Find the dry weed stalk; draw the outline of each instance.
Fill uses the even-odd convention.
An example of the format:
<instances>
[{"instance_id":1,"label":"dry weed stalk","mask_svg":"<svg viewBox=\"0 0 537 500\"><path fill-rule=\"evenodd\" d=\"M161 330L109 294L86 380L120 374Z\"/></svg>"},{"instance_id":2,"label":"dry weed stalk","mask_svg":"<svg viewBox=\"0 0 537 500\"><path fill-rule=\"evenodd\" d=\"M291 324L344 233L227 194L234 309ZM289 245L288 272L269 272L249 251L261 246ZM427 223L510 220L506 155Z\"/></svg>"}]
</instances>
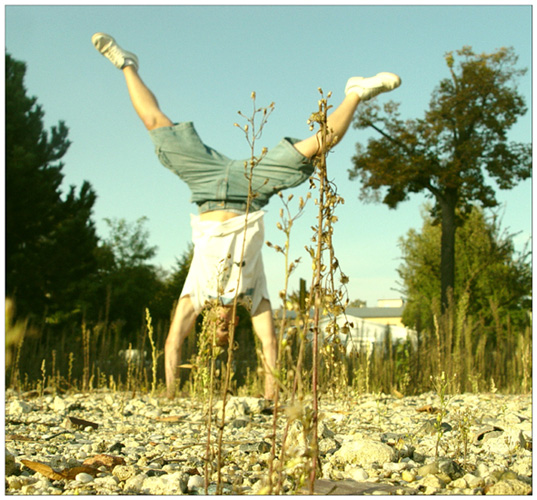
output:
<instances>
[{"instance_id":1,"label":"dry weed stalk","mask_svg":"<svg viewBox=\"0 0 537 500\"><path fill-rule=\"evenodd\" d=\"M261 136L265 125L274 108L274 102L264 108L256 108L256 94L252 91L251 96L253 109L250 118L239 111L239 115L246 120L247 124L242 127L235 123L236 127L241 128L250 147L250 159L245 162L245 176L248 181L248 194L245 213L244 234L246 234L251 201L256 196L254 187L252 184L253 170L267 153L267 148L263 148L260 156L256 156L256 142ZM221 473L222 463L223 434L225 423L225 415L227 398L232 374L233 351L235 330L235 325L233 319L229 325L228 354L225 373L222 386L222 407L221 420L218 426L217 455L217 475L216 494L222 494L222 478ZM239 286L242 269L240 269L232 307L231 318L236 318L239 296ZM245 250L246 238L244 237L242 243L240 262L242 262ZM255 123L259 112L262 116L259 126ZM206 472L206 494L208 486L208 478ZM212 405L209 407L209 418L211 418ZM263 358L261 363L265 365ZM266 377L270 374L266 373Z\"/></svg>"},{"instance_id":2,"label":"dry weed stalk","mask_svg":"<svg viewBox=\"0 0 537 500\"><path fill-rule=\"evenodd\" d=\"M14 312L14 307L13 303L10 299L6 299L5 306L5 364L6 368L11 367L11 376L10 383L11 387L16 387L21 391L20 372L20 363L21 353L27 329L27 320L21 321L13 322ZM14 361L12 366L12 349L15 349Z\"/></svg>"},{"instance_id":3,"label":"dry weed stalk","mask_svg":"<svg viewBox=\"0 0 537 500\"><path fill-rule=\"evenodd\" d=\"M333 235L333 224L338 221L334 213L335 207L344 201L337 193L335 186L327 177L327 155L339 138L335 137L328 141L332 131L328 128L328 110L332 107L327 104L331 95L330 91L325 98L321 89L319 89L321 96L318 112L312 114L310 118L311 128L317 123L319 127L317 134L319 145L319 153L314 159L316 170L310 181L311 187L318 186L318 197L315 202L318 206L317 226L313 228L315 233L313 239L315 246L306 249L312 258L313 275L310 293L310 306L308 310L313 306L313 318L311 328L313 339L312 384L313 413L312 411L311 466L309 481L309 493L313 495L318 462L318 435L319 368L320 364L319 358L321 334L319 323L322 315L328 313L333 319L328 330L330 334L338 333L338 326L335 319L338 315L344 313L347 302L346 295L335 282L335 275L339 271L341 284L345 285L349 278L340 272L338 260L335 256L332 239ZM344 325L344 330L348 333L348 326Z\"/></svg>"},{"instance_id":4,"label":"dry weed stalk","mask_svg":"<svg viewBox=\"0 0 537 500\"><path fill-rule=\"evenodd\" d=\"M151 347L152 353L152 376L151 393L152 397L155 394L157 382L157 373L158 353L156 348L156 344L153 337L153 331L152 320L149 309L146 307L146 319L149 339Z\"/></svg>"},{"instance_id":5,"label":"dry weed stalk","mask_svg":"<svg viewBox=\"0 0 537 500\"><path fill-rule=\"evenodd\" d=\"M311 130L318 123L317 139L319 143L318 154L314 159L315 169L314 175L310 179L310 189L318 189L318 198L314 201L318 207L317 224L314 228L313 247L305 247L312 260L313 274L309 296L305 310L307 316L304 319L302 337L296 365L294 382L292 390L290 408L293 408L295 395L301 376L305 345L308 336L308 332L312 332L312 371L311 375L312 411L302 412L304 419L301 423L310 435L308 448L301 460L300 473L301 477L308 477L310 495L314 493L314 486L318 463L318 442L319 360L321 331L319 324L322 315L327 313L334 317L327 329L334 335L340 332L348 332L348 325L340 329L336 322L335 317L343 313L347 304L346 295L335 283L334 275L339 271L341 284L345 285L349 279L339 270L339 264L335 256L332 242L333 225L338 220L334 213L335 207L344 201L337 194L334 186L327 178L326 157L339 138L333 137L329 143L330 130L327 123L330 93L325 98L320 88L321 97L318 111L312 114L309 120ZM275 492L279 495L283 484L283 468L286 461L286 444L291 418L286 423L282 439L278 482ZM309 458L310 462L309 466L303 463L303 458ZM309 322L309 313L313 309L313 318ZM269 485L271 485L271 477L269 473Z\"/></svg>"},{"instance_id":6,"label":"dry weed stalk","mask_svg":"<svg viewBox=\"0 0 537 500\"><path fill-rule=\"evenodd\" d=\"M82 388L83 392L87 392L89 390L90 380L90 329L86 327L85 321L82 324L82 340L83 362L83 367Z\"/></svg>"},{"instance_id":7,"label":"dry weed stalk","mask_svg":"<svg viewBox=\"0 0 537 500\"><path fill-rule=\"evenodd\" d=\"M284 286L280 293L280 297L282 301L282 316L280 320L278 335L278 351L274 376L280 389L275 394L271 441L271 451L268 464L269 465L268 476L267 493L271 494L273 490L274 462L276 454L277 420L278 421L280 397L280 390L286 390L285 382L287 378L283 372L282 359L283 351L287 349L287 343L284 337L284 333L287 327L287 304L289 280L290 276L300 262L300 258L290 262L290 251L291 231L293 224L303 213L307 202L311 197L311 193L309 191L305 199L300 196L298 210L294 216L291 212L290 203L293 198L292 194L285 199L280 191L278 194L284 206L280 211L280 216L281 222L277 222L277 228L283 232L285 236L285 241L283 247L267 242L267 246L272 247L276 252L284 254Z\"/></svg>"}]
</instances>

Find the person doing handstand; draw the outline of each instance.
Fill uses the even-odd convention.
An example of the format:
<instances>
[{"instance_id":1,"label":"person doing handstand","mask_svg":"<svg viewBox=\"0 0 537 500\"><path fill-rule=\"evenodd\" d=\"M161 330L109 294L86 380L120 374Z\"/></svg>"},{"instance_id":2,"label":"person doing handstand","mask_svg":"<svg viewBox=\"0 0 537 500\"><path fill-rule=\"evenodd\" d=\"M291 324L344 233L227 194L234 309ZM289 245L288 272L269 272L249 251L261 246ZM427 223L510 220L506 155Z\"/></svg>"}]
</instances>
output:
<instances>
[{"instance_id":1,"label":"person doing handstand","mask_svg":"<svg viewBox=\"0 0 537 500\"><path fill-rule=\"evenodd\" d=\"M160 109L157 99L138 74L139 63L136 55L121 48L111 35L96 32L91 40L97 50L123 72L132 105L148 131L160 162L183 180L190 189L192 202L198 205L198 215L191 215L192 237L194 246L193 259L176 307L165 344L165 373L168 398L174 397L182 344L193 328L197 317L208 303L215 300L222 306L217 334L219 344L226 344L233 301L236 295L249 306L253 328L261 343L265 376L265 398L274 399L277 388L273 374L276 365L277 345L272 313L262 259L262 247L264 239L263 209L274 194L305 182L314 172L313 158L320 153L318 133L303 140L286 137L265 155L246 178L244 160L233 160L205 145L198 135L192 122L173 122ZM368 78L354 76L347 81L344 100L327 118L329 134L326 143L340 142L351 124L358 103L399 87L401 80L396 74L384 72ZM250 182L255 196L250 198L250 210L246 213Z\"/></svg>"}]
</instances>

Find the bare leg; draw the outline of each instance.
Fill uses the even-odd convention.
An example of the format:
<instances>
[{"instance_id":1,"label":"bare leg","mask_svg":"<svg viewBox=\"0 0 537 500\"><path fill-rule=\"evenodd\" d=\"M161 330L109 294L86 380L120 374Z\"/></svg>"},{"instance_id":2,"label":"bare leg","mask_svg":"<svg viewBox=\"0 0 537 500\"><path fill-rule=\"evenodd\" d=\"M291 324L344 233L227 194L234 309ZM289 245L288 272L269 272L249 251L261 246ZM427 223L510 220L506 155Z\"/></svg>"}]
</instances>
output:
<instances>
[{"instance_id":1,"label":"bare leg","mask_svg":"<svg viewBox=\"0 0 537 500\"><path fill-rule=\"evenodd\" d=\"M329 133L327 140L329 144L334 138L338 143L343 138L351 123L356 109L360 101L359 96L355 93L349 93L342 102L327 118L327 122ZM302 154L308 158L312 158L319 153L320 144L319 131L316 134L306 139L295 144L295 148Z\"/></svg>"},{"instance_id":2,"label":"bare leg","mask_svg":"<svg viewBox=\"0 0 537 500\"><path fill-rule=\"evenodd\" d=\"M160 110L157 99L154 95L142 80L134 66L128 65L122 69L126 82L130 98L135 110L147 129L152 130L156 128L173 125L172 121Z\"/></svg>"},{"instance_id":3,"label":"bare leg","mask_svg":"<svg viewBox=\"0 0 537 500\"><path fill-rule=\"evenodd\" d=\"M263 358L263 363L265 374L265 398L270 399L274 399L277 390L277 386L273 374L276 367L277 351L277 341L275 333L271 307L270 303L267 299L263 299L252 317L252 323L255 332L262 344Z\"/></svg>"},{"instance_id":4,"label":"bare leg","mask_svg":"<svg viewBox=\"0 0 537 500\"><path fill-rule=\"evenodd\" d=\"M165 371L167 391L167 397L171 399L175 396L175 383L178 372L178 367L181 361L181 347L184 341L191 331L194 326L197 316L189 296L183 296L178 302L165 344Z\"/></svg>"},{"instance_id":5,"label":"bare leg","mask_svg":"<svg viewBox=\"0 0 537 500\"><path fill-rule=\"evenodd\" d=\"M382 93L391 91L398 87L401 83L400 77L393 73L383 72L371 77L366 78L360 77L354 77L349 79L345 88L345 98L332 114L328 116L327 121L329 133L327 140L328 144L337 144L343 137L347 131L352 121L354 113L359 103L370 99ZM301 153L308 158L312 158L319 153L320 145L319 131L314 136L295 144L295 148Z\"/></svg>"},{"instance_id":6,"label":"bare leg","mask_svg":"<svg viewBox=\"0 0 537 500\"><path fill-rule=\"evenodd\" d=\"M125 50L120 47L112 36L105 33L95 33L92 37L92 42L97 51L105 57L117 68L122 70L126 81L129 94L134 108L148 130L152 130L156 128L173 125L169 118L161 112L157 101L154 95L144 83L138 73L138 57L133 53Z\"/></svg>"}]
</instances>

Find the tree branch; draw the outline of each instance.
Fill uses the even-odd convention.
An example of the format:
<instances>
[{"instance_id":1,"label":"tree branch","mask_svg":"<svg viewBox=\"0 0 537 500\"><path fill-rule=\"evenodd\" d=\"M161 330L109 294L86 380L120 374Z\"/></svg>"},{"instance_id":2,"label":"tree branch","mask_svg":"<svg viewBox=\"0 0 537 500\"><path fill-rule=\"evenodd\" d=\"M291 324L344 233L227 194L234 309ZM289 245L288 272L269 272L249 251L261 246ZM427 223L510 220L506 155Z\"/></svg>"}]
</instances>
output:
<instances>
[{"instance_id":1,"label":"tree branch","mask_svg":"<svg viewBox=\"0 0 537 500\"><path fill-rule=\"evenodd\" d=\"M407 146L405 144L389 135L382 130L378 127L372 122L368 120L367 122L366 120L367 125L371 127L378 132L387 139L395 144L404 150L407 154L411 155L413 151Z\"/></svg>"}]
</instances>

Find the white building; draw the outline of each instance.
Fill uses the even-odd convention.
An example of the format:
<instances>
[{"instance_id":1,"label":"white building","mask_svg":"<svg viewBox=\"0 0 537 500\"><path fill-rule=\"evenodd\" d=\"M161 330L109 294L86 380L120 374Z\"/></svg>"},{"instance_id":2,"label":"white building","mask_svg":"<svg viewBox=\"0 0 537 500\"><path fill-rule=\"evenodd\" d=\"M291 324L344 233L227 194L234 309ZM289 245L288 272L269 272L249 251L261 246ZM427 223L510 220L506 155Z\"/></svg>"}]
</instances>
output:
<instances>
[{"instance_id":1,"label":"white building","mask_svg":"<svg viewBox=\"0 0 537 500\"><path fill-rule=\"evenodd\" d=\"M401 320L404 308L404 303L402 299L382 299L377 302L377 307L348 307L345 313L337 317L336 322L340 329L346 325L349 329L347 334L339 333L339 337L342 343L346 347L347 353L354 351L366 350L371 351L374 345L383 343L389 330L393 343L406 341L408 338L415 346L417 341L416 332L404 326ZM331 320L327 317L323 317L319 325L325 336L331 333L325 331Z\"/></svg>"}]
</instances>

